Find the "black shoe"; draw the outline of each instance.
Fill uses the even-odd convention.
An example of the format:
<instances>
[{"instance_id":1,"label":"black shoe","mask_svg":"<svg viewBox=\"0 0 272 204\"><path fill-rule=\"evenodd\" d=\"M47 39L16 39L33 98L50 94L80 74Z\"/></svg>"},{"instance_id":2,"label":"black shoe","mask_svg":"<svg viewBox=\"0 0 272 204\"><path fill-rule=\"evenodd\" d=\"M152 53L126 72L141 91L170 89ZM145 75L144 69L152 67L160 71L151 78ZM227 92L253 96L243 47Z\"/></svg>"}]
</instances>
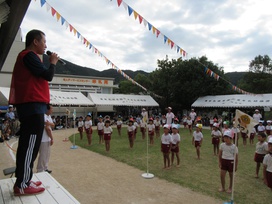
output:
<instances>
[{"instance_id":1,"label":"black shoe","mask_svg":"<svg viewBox=\"0 0 272 204\"><path fill-rule=\"evenodd\" d=\"M48 170L48 169L44 171L48 172L50 175L52 172L52 170Z\"/></svg>"}]
</instances>

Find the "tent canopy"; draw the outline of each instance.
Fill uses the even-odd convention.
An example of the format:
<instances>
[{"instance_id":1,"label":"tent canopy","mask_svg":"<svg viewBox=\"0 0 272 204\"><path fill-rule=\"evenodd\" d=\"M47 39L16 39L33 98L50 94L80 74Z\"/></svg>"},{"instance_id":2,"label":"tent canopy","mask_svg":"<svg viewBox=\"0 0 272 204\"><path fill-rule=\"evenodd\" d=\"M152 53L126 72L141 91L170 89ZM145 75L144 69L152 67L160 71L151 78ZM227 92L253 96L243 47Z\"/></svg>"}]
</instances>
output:
<instances>
[{"instance_id":1,"label":"tent canopy","mask_svg":"<svg viewBox=\"0 0 272 204\"><path fill-rule=\"evenodd\" d=\"M50 102L52 105L63 106L94 106L95 104L86 97L80 92L65 92L50 90ZM0 90L0 106L3 106L8 105L9 96L10 88L5 87L1 87Z\"/></svg>"},{"instance_id":2,"label":"tent canopy","mask_svg":"<svg viewBox=\"0 0 272 204\"><path fill-rule=\"evenodd\" d=\"M199 97L192 105L192 107L209 107L236 108L240 107L244 108L265 107L272 107L272 94L247 95L238 94L236 95L217 95L213 96L209 95L210 96Z\"/></svg>"},{"instance_id":3,"label":"tent canopy","mask_svg":"<svg viewBox=\"0 0 272 204\"><path fill-rule=\"evenodd\" d=\"M133 106L152 107L159 106L159 105L151 96L147 95L134 95L114 94L89 94L89 97L93 102L95 104L98 106L103 106L107 105L116 106Z\"/></svg>"}]
</instances>

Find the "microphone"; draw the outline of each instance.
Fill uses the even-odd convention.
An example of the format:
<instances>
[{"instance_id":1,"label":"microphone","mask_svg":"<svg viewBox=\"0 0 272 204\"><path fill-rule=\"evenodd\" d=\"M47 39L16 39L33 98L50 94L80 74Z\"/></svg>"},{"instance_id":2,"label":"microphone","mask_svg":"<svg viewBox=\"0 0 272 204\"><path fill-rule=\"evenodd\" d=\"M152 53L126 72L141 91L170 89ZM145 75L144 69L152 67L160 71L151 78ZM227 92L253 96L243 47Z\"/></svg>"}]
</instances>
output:
<instances>
[{"instance_id":1,"label":"microphone","mask_svg":"<svg viewBox=\"0 0 272 204\"><path fill-rule=\"evenodd\" d=\"M60 57L58 60L58 63L59 61L62 65L66 65L66 61L65 63ZM49 57L52 53L52 52L48 50L46 53Z\"/></svg>"}]
</instances>

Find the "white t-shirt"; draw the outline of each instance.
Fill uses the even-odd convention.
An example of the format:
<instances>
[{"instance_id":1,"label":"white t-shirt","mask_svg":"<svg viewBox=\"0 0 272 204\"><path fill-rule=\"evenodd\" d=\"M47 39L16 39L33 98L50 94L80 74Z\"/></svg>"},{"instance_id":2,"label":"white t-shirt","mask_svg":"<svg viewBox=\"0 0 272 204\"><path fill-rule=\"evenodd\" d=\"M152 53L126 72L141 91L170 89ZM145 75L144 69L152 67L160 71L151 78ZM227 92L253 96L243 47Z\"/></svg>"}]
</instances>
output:
<instances>
[{"instance_id":1,"label":"white t-shirt","mask_svg":"<svg viewBox=\"0 0 272 204\"><path fill-rule=\"evenodd\" d=\"M154 122L155 127L156 126L160 126L161 124L160 120L157 121L156 119Z\"/></svg>"},{"instance_id":2,"label":"white t-shirt","mask_svg":"<svg viewBox=\"0 0 272 204\"><path fill-rule=\"evenodd\" d=\"M84 122L82 121L78 121L78 127L83 127L84 126Z\"/></svg>"},{"instance_id":3,"label":"white t-shirt","mask_svg":"<svg viewBox=\"0 0 272 204\"><path fill-rule=\"evenodd\" d=\"M118 120L117 123L117 125L122 125L123 122L120 120Z\"/></svg>"},{"instance_id":4,"label":"white t-shirt","mask_svg":"<svg viewBox=\"0 0 272 204\"><path fill-rule=\"evenodd\" d=\"M256 151L255 152L259 154L267 154L268 150L268 143L266 142L260 143L262 142L257 142L256 145Z\"/></svg>"},{"instance_id":5,"label":"white t-shirt","mask_svg":"<svg viewBox=\"0 0 272 204\"><path fill-rule=\"evenodd\" d=\"M171 144L172 142L172 137L169 133L168 135L163 134L161 137L161 143L164 144Z\"/></svg>"},{"instance_id":6,"label":"white t-shirt","mask_svg":"<svg viewBox=\"0 0 272 204\"><path fill-rule=\"evenodd\" d=\"M214 124L214 120L212 119L210 119L210 123L211 125Z\"/></svg>"},{"instance_id":7,"label":"white t-shirt","mask_svg":"<svg viewBox=\"0 0 272 204\"><path fill-rule=\"evenodd\" d=\"M104 130L104 134L109 134L113 132L112 128L110 126L108 127L104 126L103 128Z\"/></svg>"},{"instance_id":8,"label":"white t-shirt","mask_svg":"<svg viewBox=\"0 0 272 204\"><path fill-rule=\"evenodd\" d=\"M262 125L261 127L260 124L257 128L258 132L264 132L265 130L265 126Z\"/></svg>"},{"instance_id":9,"label":"white t-shirt","mask_svg":"<svg viewBox=\"0 0 272 204\"><path fill-rule=\"evenodd\" d=\"M194 141L201 141L203 138L203 134L200 132L198 132L194 131L193 133Z\"/></svg>"},{"instance_id":10,"label":"white t-shirt","mask_svg":"<svg viewBox=\"0 0 272 204\"><path fill-rule=\"evenodd\" d=\"M142 121L140 123L140 127L143 128L145 128L146 127L146 123Z\"/></svg>"},{"instance_id":11,"label":"white t-shirt","mask_svg":"<svg viewBox=\"0 0 272 204\"><path fill-rule=\"evenodd\" d=\"M147 124L147 127L148 131L151 131L155 129L155 125L153 124Z\"/></svg>"},{"instance_id":12,"label":"white t-shirt","mask_svg":"<svg viewBox=\"0 0 272 204\"><path fill-rule=\"evenodd\" d=\"M85 125L84 123L86 129L88 129L92 127L92 121L90 119L89 121L85 121Z\"/></svg>"},{"instance_id":13,"label":"white t-shirt","mask_svg":"<svg viewBox=\"0 0 272 204\"><path fill-rule=\"evenodd\" d=\"M51 140L51 139L48 135L44 127L41 143L42 142L50 142ZM44 121L47 122L47 121L51 123L53 123L51 116L49 115L44 114ZM50 126L51 132L52 130Z\"/></svg>"},{"instance_id":14,"label":"white t-shirt","mask_svg":"<svg viewBox=\"0 0 272 204\"><path fill-rule=\"evenodd\" d=\"M188 125L192 125L192 121L193 123L192 119L188 120L187 118L187 123Z\"/></svg>"},{"instance_id":15,"label":"white t-shirt","mask_svg":"<svg viewBox=\"0 0 272 204\"><path fill-rule=\"evenodd\" d=\"M263 160L263 164L267 166L267 170L266 168L267 171L272 173L272 155L270 154L266 154Z\"/></svg>"},{"instance_id":16,"label":"white t-shirt","mask_svg":"<svg viewBox=\"0 0 272 204\"><path fill-rule=\"evenodd\" d=\"M254 113L253 115L253 119L258 123L259 123L259 121L262 117L262 116L259 112L258 114Z\"/></svg>"},{"instance_id":17,"label":"white t-shirt","mask_svg":"<svg viewBox=\"0 0 272 204\"><path fill-rule=\"evenodd\" d=\"M174 116L173 112L168 112L166 115L166 124L170 124L169 125L172 123L172 119L174 119L175 115Z\"/></svg>"},{"instance_id":18,"label":"white t-shirt","mask_svg":"<svg viewBox=\"0 0 272 204\"><path fill-rule=\"evenodd\" d=\"M97 125L97 130L103 130L104 124L104 122L98 122Z\"/></svg>"},{"instance_id":19,"label":"white t-shirt","mask_svg":"<svg viewBox=\"0 0 272 204\"><path fill-rule=\"evenodd\" d=\"M190 112L190 114L189 115L192 120L195 120L196 114L195 112Z\"/></svg>"},{"instance_id":20,"label":"white t-shirt","mask_svg":"<svg viewBox=\"0 0 272 204\"><path fill-rule=\"evenodd\" d=\"M234 160L235 153L238 154L238 149L234 144L228 145L225 143L221 143L219 149L222 150L222 159L230 160Z\"/></svg>"},{"instance_id":21,"label":"white t-shirt","mask_svg":"<svg viewBox=\"0 0 272 204\"><path fill-rule=\"evenodd\" d=\"M174 144L178 144L176 143L180 142L180 136L177 132L177 134L172 133L172 143Z\"/></svg>"},{"instance_id":22,"label":"white t-shirt","mask_svg":"<svg viewBox=\"0 0 272 204\"><path fill-rule=\"evenodd\" d=\"M129 132L131 132L135 130L137 128L133 125L131 126L127 126L128 133Z\"/></svg>"},{"instance_id":23,"label":"white t-shirt","mask_svg":"<svg viewBox=\"0 0 272 204\"><path fill-rule=\"evenodd\" d=\"M272 126L271 125L267 125L266 128L266 130L272 130Z\"/></svg>"},{"instance_id":24,"label":"white t-shirt","mask_svg":"<svg viewBox=\"0 0 272 204\"><path fill-rule=\"evenodd\" d=\"M216 130L212 130L211 135L212 136L221 137L222 135L222 133L218 130L214 131Z\"/></svg>"},{"instance_id":25,"label":"white t-shirt","mask_svg":"<svg viewBox=\"0 0 272 204\"><path fill-rule=\"evenodd\" d=\"M134 122L133 126L134 124L135 128L139 127L138 123L136 122Z\"/></svg>"}]
</instances>

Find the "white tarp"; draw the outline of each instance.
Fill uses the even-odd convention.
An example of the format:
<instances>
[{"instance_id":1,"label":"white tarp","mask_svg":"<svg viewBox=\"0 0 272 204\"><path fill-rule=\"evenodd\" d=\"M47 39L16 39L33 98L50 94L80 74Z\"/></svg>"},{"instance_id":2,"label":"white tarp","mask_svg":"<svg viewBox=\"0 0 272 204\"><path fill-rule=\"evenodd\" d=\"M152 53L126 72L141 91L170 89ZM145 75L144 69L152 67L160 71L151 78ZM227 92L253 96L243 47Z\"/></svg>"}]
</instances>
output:
<instances>
[{"instance_id":1,"label":"white tarp","mask_svg":"<svg viewBox=\"0 0 272 204\"><path fill-rule=\"evenodd\" d=\"M95 104L81 93L82 92L64 92L52 90L50 90L50 102L52 105L65 106L94 106ZM8 103L10 88L4 87L0 87L0 105L5 106L3 105L8 105Z\"/></svg>"},{"instance_id":2,"label":"white tarp","mask_svg":"<svg viewBox=\"0 0 272 204\"><path fill-rule=\"evenodd\" d=\"M272 94L266 94L250 95L246 95L238 94L236 95L220 95L199 97L192 105L192 107L227 107L231 108L246 107L272 107Z\"/></svg>"},{"instance_id":3,"label":"white tarp","mask_svg":"<svg viewBox=\"0 0 272 204\"><path fill-rule=\"evenodd\" d=\"M94 106L95 104L86 97L80 92L65 92L50 90L50 102L52 105L69 106Z\"/></svg>"},{"instance_id":4,"label":"white tarp","mask_svg":"<svg viewBox=\"0 0 272 204\"><path fill-rule=\"evenodd\" d=\"M113 106L133 106L152 107L159 106L159 105L151 96L147 95L134 95L114 94L97 94L89 93L89 97L93 102L95 104L98 106L112 105Z\"/></svg>"}]
</instances>

